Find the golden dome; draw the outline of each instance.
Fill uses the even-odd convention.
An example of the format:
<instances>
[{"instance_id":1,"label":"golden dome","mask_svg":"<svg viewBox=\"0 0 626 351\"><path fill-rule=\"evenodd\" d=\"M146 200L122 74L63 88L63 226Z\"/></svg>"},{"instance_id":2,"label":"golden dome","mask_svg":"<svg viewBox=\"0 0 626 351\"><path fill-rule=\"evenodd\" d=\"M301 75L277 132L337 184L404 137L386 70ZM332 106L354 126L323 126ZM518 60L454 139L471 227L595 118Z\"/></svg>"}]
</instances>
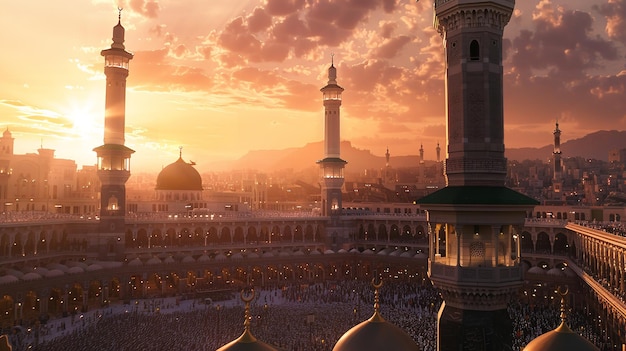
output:
<instances>
[{"instance_id":1,"label":"golden dome","mask_svg":"<svg viewBox=\"0 0 626 351\"><path fill-rule=\"evenodd\" d=\"M256 339L250 332L248 328L247 328L240 337L223 346L215 351L276 351L278 350L269 345L263 342Z\"/></svg>"},{"instance_id":2,"label":"golden dome","mask_svg":"<svg viewBox=\"0 0 626 351\"><path fill-rule=\"evenodd\" d=\"M400 351L415 351L420 349L413 339L400 328L384 320L376 310L371 318L359 324L352 328L343 335L334 346L333 351L360 351L364 350L373 351L385 351L389 350Z\"/></svg>"},{"instance_id":3,"label":"golden dome","mask_svg":"<svg viewBox=\"0 0 626 351\"><path fill-rule=\"evenodd\" d=\"M379 311L379 300L378 289L383 285L380 283L376 284L373 279L372 284L375 288L374 313L368 320L364 321L347 331L338 341L334 346L333 351L360 351L364 350L373 351L385 351L389 350L398 351L416 351L420 349L413 339L400 328L384 320Z\"/></svg>"},{"instance_id":4,"label":"golden dome","mask_svg":"<svg viewBox=\"0 0 626 351\"><path fill-rule=\"evenodd\" d=\"M556 329L539 336L530 342L524 349L524 351L555 351L559 350L576 351L599 351L599 348L583 337L571 330L563 320L560 325Z\"/></svg>"},{"instance_id":5,"label":"golden dome","mask_svg":"<svg viewBox=\"0 0 626 351\"><path fill-rule=\"evenodd\" d=\"M565 302L565 296L568 291L561 292L559 287L558 293L561 295L561 324L555 329L539 336L530 342L522 351L559 351L563 350L572 351L599 351L600 349L583 337L572 331L566 323Z\"/></svg>"},{"instance_id":6,"label":"golden dome","mask_svg":"<svg viewBox=\"0 0 626 351\"><path fill-rule=\"evenodd\" d=\"M216 351L278 351L275 348L255 338L250 331L250 303L254 298L254 290L252 289L249 296L245 296L243 290L241 293L241 298L245 304L245 312L244 331L240 337L217 349Z\"/></svg>"},{"instance_id":7,"label":"golden dome","mask_svg":"<svg viewBox=\"0 0 626 351\"><path fill-rule=\"evenodd\" d=\"M196 164L192 162L188 163L183 160L181 155L177 161L163 168L157 177L155 190L171 190L176 191L185 190L202 191L202 180L198 171L193 166Z\"/></svg>"}]
</instances>

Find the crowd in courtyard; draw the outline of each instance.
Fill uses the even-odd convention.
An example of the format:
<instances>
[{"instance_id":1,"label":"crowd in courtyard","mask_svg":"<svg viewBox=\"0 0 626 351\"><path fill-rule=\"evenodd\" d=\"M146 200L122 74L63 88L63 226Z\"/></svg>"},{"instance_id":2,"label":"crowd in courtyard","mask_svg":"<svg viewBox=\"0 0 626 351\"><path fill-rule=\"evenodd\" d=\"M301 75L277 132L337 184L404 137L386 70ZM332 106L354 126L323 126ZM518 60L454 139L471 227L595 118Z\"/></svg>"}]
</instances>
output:
<instances>
[{"instance_id":1,"label":"crowd in courtyard","mask_svg":"<svg viewBox=\"0 0 626 351\"><path fill-rule=\"evenodd\" d=\"M244 330L244 305L237 296L229 300L206 303L197 299L180 301L174 298L134 300L129 304L114 305L77 316L51 320L36 331L14 333L11 337L15 351L29 350L44 351L114 350L119 351L141 350L148 351L173 350L214 350L237 338ZM292 285L257 290L251 306L251 332L259 339L281 350L300 351L332 350L335 343L347 330L370 317L373 313L374 293L372 285L358 280L309 285ZM436 289L428 284L386 282L380 290L380 313L385 319L401 328L415 340L421 350L436 351L437 312L441 304L441 299ZM520 350L532 339L555 328L559 323L559 309L554 303L543 306L529 306L517 301L508 307L514 329L514 350ZM571 328L605 350L613 350L608 342L596 334L584 313L571 311L568 315L568 323Z\"/></svg>"}]
</instances>

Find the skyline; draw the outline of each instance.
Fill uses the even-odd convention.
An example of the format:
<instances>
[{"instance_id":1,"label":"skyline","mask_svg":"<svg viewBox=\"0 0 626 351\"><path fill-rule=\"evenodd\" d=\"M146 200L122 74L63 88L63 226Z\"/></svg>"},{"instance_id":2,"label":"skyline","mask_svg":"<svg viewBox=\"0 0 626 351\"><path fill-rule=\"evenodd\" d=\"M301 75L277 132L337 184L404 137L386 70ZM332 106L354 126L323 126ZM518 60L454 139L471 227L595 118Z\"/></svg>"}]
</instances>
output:
<instances>
[{"instance_id":1,"label":"skyline","mask_svg":"<svg viewBox=\"0 0 626 351\"><path fill-rule=\"evenodd\" d=\"M154 172L175 161L182 146L185 161L194 160L200 170L215 162L239 158L248 151L300 147L323 139L323 108L320 89L326 84L328 67L333 53L338 84L345 88L342 107L341 139L351 141L354 146L382 157L388 147L392 156L417 155L423 143L426 159L435 159L435 146L439 141L445 158L444 58L441 38L432 27L432 3L427 1L367 0L354 1L296 0L233 1L228 4L198 5L191 1L133 0L128 2L95 0L66 7L38 0L39 6L12 2L0 17L3 33L18 33L4 37L5 52L0 59L3 81L0 85L0 126L13 132L16 153L30 153L41 147L55 149L56 157L76 160L78 166L95 164L96 156L92 149L102 143L104 115L104 77L101 50L110 47L112 28L117 22L118 6L123 8L121 21L126 30L126 49L133 53L127 87L126 145L136 151L131 160L132 172ZM626 67L624 58L626 39L626 0L517 1L513 17L504 33L504 89L505 147L540 147L551 143L554 124L558 119L564 142L601 129L626 130Z\"/></svg>"}]
</instances>

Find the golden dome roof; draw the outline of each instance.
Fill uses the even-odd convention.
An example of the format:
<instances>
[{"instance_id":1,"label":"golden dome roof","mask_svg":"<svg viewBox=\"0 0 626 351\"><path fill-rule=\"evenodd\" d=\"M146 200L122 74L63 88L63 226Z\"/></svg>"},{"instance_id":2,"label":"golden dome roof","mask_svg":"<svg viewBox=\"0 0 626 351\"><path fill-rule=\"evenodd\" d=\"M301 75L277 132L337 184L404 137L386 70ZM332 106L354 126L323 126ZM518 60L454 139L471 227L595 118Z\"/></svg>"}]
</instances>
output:
<instances>
[{"instance_id":1,"label":"golden dome roof","mask_svg":"<svg viewBox=\"0 0 626 351\"><path fill-rule=\"evenodd\" d=\"M385 351L389 350L398 351L416 351L420 349L413 339L400 328L386 321L379 313L379 301L378 290L383 283L376 284L373 279L372 283L375 289L374 314L368 320L364 321L347 331L338 341L334 346L333 351L360 351L364 350L373 351Z\"/></svg>"},{"instance_id":2,"label":"golden dome roof","mask_svg":"<svg viewBox=\"0 0 626 351\"><path fill-rule=\"evenodd\" d=\"M155 190L187 190L202 191L202 179L198 171L193 166L196 164L192 162L188 163L183 160L181 154L176 162L170 164L162 169L158 175Z\"/></svg>"},{"instance_id":3,"label":"golden dome roof","mask_svg":"<svg viewBox=\"0 0 626 351\"><path fill-rule=\"evenodd\" d=\"M559 350L578 351L599 351L599 348L583 337L571 330L563 320L560 325L555 329L539 336L530 342L524 349L524 351L555 351Z\"/></svg>"},{"instance_id":4,"label":"golden dome roof","mask_svg":"<svg viewBox=\"0 0 626 351\"><path fill-rule=\"evenodd\" d=\"M539 336L533 340L525 347L523 351L559 351L563 350L572 351L599 351L600 349L583 337L572 331L566 323L565 297L568 293L568 289L562 292L560 286L556 292L561 295L561 324L555 329Z\"/></svg>"},{"instance_id":5,"label":"golden dome roof","mask_svg":"<svg viewBox=\"0 0 626 351\"><path fill-rule=\"evenodd\" d=\"M359 324L352 328L343 335L334 346L333 351L360 351L364 350L373 351L385 351L389 350L400 351L415 351L420 349L413 339L400 328L384 320L376 310L373 316L369 319Z\"/></svg>"},{"instance_id":6,"label":"golden dome roof","mask_svg":"<svg viewBox=\"0 0 626 351\"><path fill-rule=\"evenodd\" d=\"M245 296L243 290L241 293L241 298L245 304L245 312L244 331L240 337L217 349L216 351L278 351L275 348L255 338L250 331L250 303L254 298L254 290L252 289L249 296Z\"/></svg>"}]
</instances>

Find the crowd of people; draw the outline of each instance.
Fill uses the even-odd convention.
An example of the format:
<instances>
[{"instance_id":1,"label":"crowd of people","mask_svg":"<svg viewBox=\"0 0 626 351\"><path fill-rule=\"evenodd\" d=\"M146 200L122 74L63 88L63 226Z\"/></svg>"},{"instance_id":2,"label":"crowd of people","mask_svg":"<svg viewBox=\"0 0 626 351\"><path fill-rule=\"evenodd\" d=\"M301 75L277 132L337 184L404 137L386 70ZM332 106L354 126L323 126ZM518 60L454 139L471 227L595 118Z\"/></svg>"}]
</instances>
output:
<instances>
[{"instance_id":1,"label":"crowd of people","mask_svg":"<svg viewBox=\"0 0 626 351\"><path fill-rule=\"evenodd\" d=\"M238 296L226 301L214 301L208 304L198 300L179 301L172 298L134 301L125 305L114 305L69 319L52 320L39 328L38 332L11 336L15 351L29 350L40 351L117 350L142 350L149 351L172 350L214 350L237 338L244 330L244 306ZM373 314L374 290L370 284L358 281L342 281L308 285L293 285L257 290L250 309L252 334L259 339L281 350L306 351L331 350L339 338L347 331ZM437 312L441 304L441 299L436 289L429 285L399 282L388 282L380 290L380 314L389 322L399 327L414 339L422 351L436 351L437 329ZM514 350L520 350L531 340L541 334L554 329L559 323L559 309L553 304L532 307L518 302L510 305L509 310L514 329ZM596 334L584 314L572 312L567 316L570 327L603 349L612 350L606 340Z\"/></svg>"}]
</instances>

